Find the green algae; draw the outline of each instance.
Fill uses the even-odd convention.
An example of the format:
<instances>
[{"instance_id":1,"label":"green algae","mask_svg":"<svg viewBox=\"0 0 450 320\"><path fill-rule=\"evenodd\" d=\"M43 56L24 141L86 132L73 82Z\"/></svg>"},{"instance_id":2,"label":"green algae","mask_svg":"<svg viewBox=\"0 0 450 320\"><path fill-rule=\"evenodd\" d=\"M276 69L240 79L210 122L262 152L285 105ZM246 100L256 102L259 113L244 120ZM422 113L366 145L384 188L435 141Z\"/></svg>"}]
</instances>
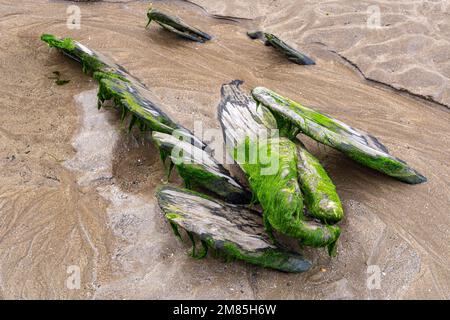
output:
<instances>
[{"instance_id":1,"label":"green algae","mask_svg":"<svg viewBox=\"0 0 450 320\"><path fill-rule=\"evenodd\" d=\"M202 31L187 24L178 17L171 16L165 13L155 9L150 8L147 13L148 21L146 27L148 27L153 20L162 27L167 30L183 37L187 39L199 42L203 42L213 39L210 35Z\"/></svg>"},{"instance_id":2,"label":"green algae","mask_svg":"<svg viewBox=\"0 0 450 320\"><path fill-rule=\"evenodd\" d=\"M192 191L169 186L165 186L158 189L156 193L159 205L169 222L186 231L193 246L191 255L197 258L203 258L208 253L208 248L228 258L242 260L256 265L288 272L304 272L310 268L311 263L303 258L300 254L289 252L274 246L264 232L261 217L255 212L243 206L228 204ZM200 239L203 249L196 253L196 238Z\"/></svg>"},{"instance_id":3,"label":"green algae","mask_svg":"<svg viewBox=\"0 0 450 320\"><path fill-rule=\"evenodd\" d=\"M278 162L278 167L275 174L264 174L267 165L259 162L254 163L244 162L239 164L247 176L249 181L250 186L256 195L264 211L264 219L267 231L274 230L291 237L299 239L301 244L314 247L328 247L330 254L333 252L335 243L340 234L339 228L335 226L324 226L312 221L307 221L303 213L303 199L298 180L302 177L298 170L297 150L295 144L291 141L285 138L270 139L267 143L260 146L258 153L267 152L269 157L273 159L270 163ZM247 141L246 145L252 142Z\"/></svg>"},{"instance_id":4,"label":"green algae","mask_svg":"<svg viewBox=\"0 0 450 320\"><path fill-rule=\"evenodd\" d=\"M130 122L130 126L137 125L143 132L148 130L168 133L172 133L176 128L176 124L167 117L157 114L152 110L142 107L141 98L137 95L135 90L128 81L113 77L104 77L99 80L98 100L102 103L107 100L113 100L116 106L122 109L122 114L121 119L124 119L128 113L132 113L132 118Z\"/></svg>"},{"instance_id":5,"label":"green algae","mask_svg":"<svg viewBox=\"0 0 450 320\"><path fill-rule=\"evenodd\" d=\"M386 174L406 183L415 184L425 182L426 178L415 170L407 165L403 160L396 158L389 154L387 148L383 145L374 137L364 132L351 127L340 121L313 110L263 87L257 87L252 90L252 94L255 99L279 116L289 120L293 123L305 134L319 142L325 144L342 152L354 160L366 166Z\"/></svg>"},{"instance_id":6,"label":"green algae","mask_svg":"<svg viewBox=\"0 0 450 320\"><path fill-rule=\"evenodd\" d=\"M41 36L41 40L47 43L48 43L49 46L69 51L70 52L75 50L76 46L75 47L75 42L73 39L69 38L62 39L62 40L57 38L53 35L49 34L44 34L42 35Z\"/></svg>"},{"instance_id":7,"label":"green algae","mask_svg":"<svg viewBox=\"0 0 450 320\"><path fill-rule=\"evenodd\" d=\"M267 232L276 231L299 240L302 245L317 247L327 247L330 254L335 255L336 242L340 234L340 229L336 226L327 226L308 219L304 214L303 200L298 180L299 175L297 165L297 152L295 144L287 138L275 136L273 129L271 135L257 136L266 128L261 121L255 121L261 117L257 113L256 103L239 92L239 83L233 82L222 87L222 98L219 108L219 118L227 141L232 142L226 146L230 154L247 176L251 188L263 209L263 220ZM277 121L270 121L272 124Z\"/></svg>"},{"instance_id":8,"label":"green algae","mask_svg":"<svg viewBox=\"0 0 450 320\"><path fill-rule=\"evenodd\" d=\"M317 159L310 153L307 150L299 140L297 143L297 150L298 160L297 164L298 172L298 179L304 198L305 203L309 213L314 217L326 224L333 224L339 222L343 217L344 213L340 199L336 191L336 188L326 171Z\"/></svg>"},{"instance_id":9,"label":"green algae","mask_svg":"<svg viewBox=\"0 0 450 320\"><path fill-rule=\"evenodd\" d=\"M165 163L166 158L170 158L172 164L176 167L178 174L182 177L185 182L186 187L190 188L195 187L199 187L212 192L224 199L233 203L249 203L251 198L251 193L246 190L241 184L234 179L224 167L220 164L207 152L185 141L179 140L177 137L158 132L153 132L152 137L154 142L160 151L163 163Z\"/></svg>"},{"instance_id":10,"label":"green algae","mask_svg":"<svg viewBox=\"0 0 450 320\"><path fill-rule=\"evenodd\" d=\"M264 163L258 158L255 162L251 161L251 157L249 156L251 144L257 145L257 143L249 140L246 140L242 147L238 145L235 150L235 158L248 177L252 189L256 191L256 195L266 211L270 221L280 220L280 221L292 219L286 215L293 212L294 218L301 218L303 210L303 201L297 180L297 160L295 146L290 140L283 138L269 140L260 144L259 147L255 153L259 156L265 153L270 161L264 161ZM242 162L236 156L238 149L240 154L247 153L246 160ZM285 215L276 219L268 213L275 212ZM269 170L274 172L266 174L264 169L268 169L271 165L278 165L273 170ZM282 225L276 224L276 229L282 232ZM277 211L277 206L281 209Z\"/></svg>"},{"instance_id":11,"label":"green algae","mask_svg":"<svg viewBox=\"0 0 450 320\"><path fill-rule=\"evenodd\" d=\"M110 76L121 77L121 76L117 69L113 67L102 61L100 57L96 54L87 48L83 46L74 40L70 38L59 39L53 35L48 34L44 34L41 36L41 40L47 43L51 47L57 48L67 55L76 60L82 63L83 72L92 74L96 72L104 73L104 76ZM126 79L122 77L124 80Z\"/></svg>"},{"instance_id":12,"label":"green algae","mask_svg":"<svg viewBox=\"0 0 450 320\"><path fill-rule=\"evenodd\" d=\"M295 63L302 65L313 65L316 63L312 59L297 50L283 41L273 34L260 31L251 31L246 34L252 39L259 39L263 41L266 45L271 46L275 48L286 56L287 58Z\"/></svg>"}]
</instances>

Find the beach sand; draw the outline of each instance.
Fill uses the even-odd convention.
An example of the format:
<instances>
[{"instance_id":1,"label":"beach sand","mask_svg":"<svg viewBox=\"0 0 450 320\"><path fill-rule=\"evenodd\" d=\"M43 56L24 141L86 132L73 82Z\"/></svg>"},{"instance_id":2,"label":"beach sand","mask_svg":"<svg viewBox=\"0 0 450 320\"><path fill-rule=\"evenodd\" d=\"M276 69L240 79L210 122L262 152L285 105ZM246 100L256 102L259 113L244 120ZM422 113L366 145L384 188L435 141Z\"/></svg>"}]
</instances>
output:
<instances>
[{"instance_id":1,"label":"beach sand","mask_svg":"<svg viewBox=\"0 0 450 320\"><path fill-rule=\"evenodd\" d=\"M154 25L144 30L148 1L76 3L81 10L81 29L69 29L66 24L70 2L36 0L0 1L0 107L0 299L23 298L129 299L133 298L278 299L375 299L450 298L450 137L449 44L450 38L449 9L421 2L411 9L410 1L380 2L382 26L376 30L367 28L367 7L373 2L355 1L226 1L194 0L197 4L179 1L153 1L154 7L177 15L215 37L204 45L183 40ZM96 82L81 72L80 66L38 40L42 32L72 38L112 58L149 87L171 117L192 130L196 121L202 121L205 129L220 129L216 114L222 84L235 79L245 80L243 88L248 91L255 86L265 86L376 136L397 156L403 159L428 178L428 182L418 185L407 185L357 164L334 150L306 139L305 143L324 165L336 185L346 212L336 258L329 258L324 250L307 250L306 254L314 263L313 269L303 274L287 274L238 262L227 262L211 257L199 261L188 256L189 244L177 240L155 203L154 189L166 180L157 150L138 134L129 134L112 109L96 109ZM275 33L316 60L316 66L305 67L293 64L272 49L246 37L246 31L260 28ZM380 288L366 286L372 269L375 265L381 272ZM74 269L80 270L80 288L67 286ZM59 71L68 84L59 87L51 78L53 71ZM180 180L175 176L170 181L179 185Z\"/></svg>"}]
</instances>

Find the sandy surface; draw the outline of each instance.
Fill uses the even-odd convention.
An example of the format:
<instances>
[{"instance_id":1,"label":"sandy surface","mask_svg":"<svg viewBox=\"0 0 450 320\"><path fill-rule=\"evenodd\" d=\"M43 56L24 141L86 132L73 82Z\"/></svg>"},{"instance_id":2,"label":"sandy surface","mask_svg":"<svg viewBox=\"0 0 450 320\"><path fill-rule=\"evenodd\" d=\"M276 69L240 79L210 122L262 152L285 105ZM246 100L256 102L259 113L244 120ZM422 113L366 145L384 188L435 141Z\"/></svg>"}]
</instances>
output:
<instances>
[{"instance_id":1,"label":"sandy surface","mask_svg":"<svg viewBox=\"0 0 450 320\"><path fill-rule=\"evenodd\" d=\"M450 4L449 0L423 1L386 1L336 0L332 1L312 0L301 1L295 0L273 0L251 1L252 5L248 5L249 1L233 0L226 1L190 0L212 14L225 15L252 19L258 27L276 34L300 47L313 44L325 46L329 50L334 51L357 66L365 78L387 84L395 88L407 91L450 107Z\"/></svg>"},{"instance_id":2,"label":"sandy surface","mask_svg":"<svg viewBox=\"0 0 450 320\"><path fill-rule=\"evenodd\" d=\"M82 14L80 31L66 28L68 2L0 0L0 105L3 111L0 116L0 297L5 298L335 298L450 298L450 169L449 112L447 108L365 80L342 56L357 64L365 75L418 94L430 96L444 104L448 103L448 61L443 57L449 36L445 16L436 15L432 20L404 18L400 13L382 17L387 33L360 28L366 8L351 1L331 1L321 5L316 1L286 1L287 7L281 8L281 1L260 1L250 9L231 0L223 8L212 1L199 1L210 13L251 18L230 20L215 19L199 6L187 3L153 1L155 6L178 15L215 36L212 42L201 44L184 41L154 26L145 31L147 2L79 4ZM216 111L220 96L220 85L234 79L245 80L244 89L263 85L375 135L396 155L404 159L429 179L425 184L410 186L362 167L329 148L305 141L322 162L335 182L346 212L337 259L328 258L323 250L307 251L316 266L307 273L294 275L264 269L238 262L226 262L210 257L200 262L186 255L189 247L176 239L155 204L153 193L155 187L164 182L164 172L154 147L137 134L129 135L112 110L97 111L95 97L96 83L81 72L81 67L48 47L38 39L43 32L72 37L114 59L151 88L174 119L191 129L195 120L203 120L205 128L219 128ZM246 29L261 27L278 33L317 60L313 68L294 65L269 48L247 38ZM366 285L369 265L377 265L382 272L380 288L371 290ZM81 288L71 290L66 285L69 266L78 266L81 272ZM401 43L406 44L414 38L417 58L407 58ZM56 69L71 82L59 87L49 78ZM382 7L392 11L407 5L408 1L382 2ZM427 27L413 29L410 24L419 22ZM397 69L388 73L390 61ZM426 33L437 26L443 30ZM356 35L360 41L350 41Z\"/></svg>"}]
</instances>

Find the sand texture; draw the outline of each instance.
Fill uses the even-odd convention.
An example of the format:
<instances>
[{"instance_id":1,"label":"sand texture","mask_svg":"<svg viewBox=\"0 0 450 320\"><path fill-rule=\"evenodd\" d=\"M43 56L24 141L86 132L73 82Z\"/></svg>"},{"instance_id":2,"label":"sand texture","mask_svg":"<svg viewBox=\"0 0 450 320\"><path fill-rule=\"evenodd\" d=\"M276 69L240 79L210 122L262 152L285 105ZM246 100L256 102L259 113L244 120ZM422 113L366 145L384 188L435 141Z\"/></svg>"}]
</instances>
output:
<instances>
[{"instance_id":1,"label":"sand texture","mask_svg":"<svg viewBox=\"0 0 450 320\"><path fill-rule=\"evenodd\" d=\"M76 3L81 9L81 29L67 29L67 8L72 2L35 0L0 1L0 181L0 298L109 298L215 298L339 299L360 298L367 299L450 298L450 113L447 107L398 91L390 86L428 97L444 105L450 105L449 68L450 11L437 12L438 2L420 2L414 10L410 1L382 1L381 30L368 30L366 26L368 1L220 1L195 0L199 5L178 1L153 1L155 7L180 16L188 23L214 35L214 39L203 44L183 40L155 25L145 30L147 1ZM80 66L38 40L42 32L73 38L113 59L148 86L159 99L168 115L191 130L195 120L202 120L204 128L215 128L221 134L216 114L221 85L235 79L245 80L243 89L265 86L376 136L397 156L405 160L429 179L427 183L411 186L361 166L334 150L306 139L305 144L320 160L335 183L346 213L336 258L329 258L324 250L308 250L304 253L315 263L311 271L301 274L287 274L238 262L226 262L212 257L199 261L188 256L189 244L177 240L156 204L153 190L166 179L157 150L138 133L128 134L117 113L107 108L98 111L96 105L96 83L81 71ZM245 31L261 27L275 33L313 58L318 64L306 67L293 64L269 47L248 38ZM367 286L368 266L374 265L381 271L381 287L372 290ZM77 266L81 273L79 290L67 287L70 266ZM59 71L68 84L59 87L51 78L53 71ZM363 79L357 68L367 77L388 84L382 85ZM175 175L170 182L180 185L180 181ZM230 16L226 19L217 19L214 14Z\"/></svg>"}]
</instances>

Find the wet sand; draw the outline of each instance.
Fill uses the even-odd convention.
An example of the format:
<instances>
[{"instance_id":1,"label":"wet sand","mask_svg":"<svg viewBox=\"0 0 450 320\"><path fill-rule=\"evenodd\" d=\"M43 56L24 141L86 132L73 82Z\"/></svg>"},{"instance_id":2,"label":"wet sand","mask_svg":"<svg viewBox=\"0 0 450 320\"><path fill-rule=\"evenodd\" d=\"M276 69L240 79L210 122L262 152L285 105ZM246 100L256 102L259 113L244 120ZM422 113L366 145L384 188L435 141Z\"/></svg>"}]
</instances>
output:
<instances>
[{"instance_id":1,"label":"wet sand","mask_svg":"<svg viewBox=\"0 0 450 320\"><path fill-rule=\"evenodd\" d=\"M306 44L319 45L337 53L357 67L364 77L422 97L450 107L450 4L447 0L427 1L385 1L337 0L331 1L309 0L304 1L290 0L268 0L244 2L237 0L221 1L199 0L191 0L209 13L214 14L252 19L255 26L279 35L288 41L301 47Z\"/></svg>"},{"instance_id":2,"label":"wet sand","mask_svg":"<svg viewBox=\"0 0 450 320\"><path fill-rule=\"evenodd\" d=\"M347 33L323 36L322 40L306 41L316 33L291 26L303 23L301 18L284 19L282 13L261 19L259 14L280 3L259 2L262 9L247 10L247 19L215 19L199 6L179 1L153 1L156 7L178 15L216 37L204 45L185 41L153 25L145 30L147 2L79 4L82 14L80 31L66 28L68 2L24 1L0 1L0 64L3 76L0 81L0 178L0 298L162 298L276 298L285 299L374 298L450 298L450 173L448 161L450 157L450 114L447 108L366 80L344 58L347 51L321 43L346 39ZM328 258L323 250L308 250L307 254L314 262L314 268L305 274L286 274L237 262L227 262L210 257L200 262L187 256L189 247L176 239L155 204L154 188L165 181L165 174L154 147L137 134L129 135L113 110L96 111L95 82L81 72L81 67L39 41L41 32L69 36L112 58L152 89L170 115L190 129L196 120L202 120L205 127L220 128L216 116L221 84L236 79L245 80L244 89L263 85L375 135L396 155L404 159L428 178L428 183L413 186L404 184L358 165L337 152L310 141L305 142L322 162L335 182L346 212L336 259ZM246 30L262 25L269 30L276 31L316 59L317 65L312 67L294 65L268 47L247 38ZM215 8L209 1L198 1L211 13L243 17L246 10L231 0L226 7ZM368 265L378 265L382 271L381 289L369 290L366 285ZM66 287L67 267L77 265L81 271L81 288L72 290ZM58 87L50 77L56 69L71 83ZM352 52L369 54L359 42L348 46ZM305 10L321 10L311 2ZM180 183L174 176L170 182ZM426 68L417 61L417 68ZM353 2L346 1L343 9ZM438 47L439 40L430 46Z\"/></svg>"}]
</instances>

